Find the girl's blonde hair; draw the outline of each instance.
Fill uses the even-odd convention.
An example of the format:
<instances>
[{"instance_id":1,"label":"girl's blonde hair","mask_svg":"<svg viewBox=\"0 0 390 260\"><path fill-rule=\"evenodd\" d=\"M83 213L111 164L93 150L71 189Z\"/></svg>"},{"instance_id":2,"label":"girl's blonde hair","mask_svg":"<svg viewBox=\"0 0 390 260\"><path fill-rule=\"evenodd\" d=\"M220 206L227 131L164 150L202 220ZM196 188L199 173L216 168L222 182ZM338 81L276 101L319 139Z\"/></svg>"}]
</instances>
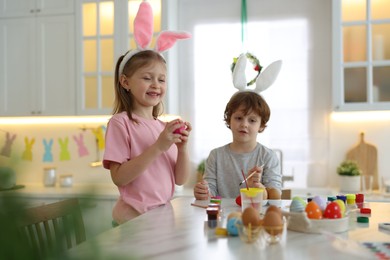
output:
<instances>
[{"instance_id":1,"label":"girl's blonde hair","mask_svg":"<svg viewBox=\"0 0 390 260\"><path fill-rule=\"evenodd\" d=\"M120 112L126 111L128 116L132 121L136 121L132 116L132 112L134 108L134 97L131 91L127 91L124 87L122 87L119 80L120 76L118 72L121 63L126 53L118 59L115 70L115 99L114 103L113 114L122 113ZM154 51L150 50L145 50L134 55L125 65L123 70L123 74L130 78L138 69L148 66L154 62L159 62L165 65L167 63L162 56L158 53ZM156 118L163 113L163 103L161 102L153 107L153 117Z\"/></svg>"}]
</instances>

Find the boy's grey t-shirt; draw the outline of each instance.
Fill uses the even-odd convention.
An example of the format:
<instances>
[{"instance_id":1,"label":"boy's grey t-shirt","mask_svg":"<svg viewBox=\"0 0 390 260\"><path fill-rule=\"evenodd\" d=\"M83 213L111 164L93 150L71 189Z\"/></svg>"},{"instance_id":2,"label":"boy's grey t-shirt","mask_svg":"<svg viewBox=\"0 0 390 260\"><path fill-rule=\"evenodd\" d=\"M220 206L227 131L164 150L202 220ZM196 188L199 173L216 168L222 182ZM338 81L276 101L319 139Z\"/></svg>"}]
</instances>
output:
<instances>
[{"instance_id":1,"label":"boy's grey t-shirt","mask_svg":"<svg viewBox=\"0 0 390 260\"><path fill-rule=\"evenodd\" d=\"M260 166L264 164L263 172L261 182L264 186L268 188L272 187L281 191L282 185L282 179L279 160L275 152L259 143L258 142L256 147L251 153L235 153L229 148L229 144L223 146L212 150L206 161L204 178L208 183L210 191L212 196L220 196L224 198L236 198L240 193L240 188L245 188L245 182L240 186L239 184L244 180L241 171L244 171L245 176L247 176L249 170L256 166Z\"/></svg>"}]
</instances>

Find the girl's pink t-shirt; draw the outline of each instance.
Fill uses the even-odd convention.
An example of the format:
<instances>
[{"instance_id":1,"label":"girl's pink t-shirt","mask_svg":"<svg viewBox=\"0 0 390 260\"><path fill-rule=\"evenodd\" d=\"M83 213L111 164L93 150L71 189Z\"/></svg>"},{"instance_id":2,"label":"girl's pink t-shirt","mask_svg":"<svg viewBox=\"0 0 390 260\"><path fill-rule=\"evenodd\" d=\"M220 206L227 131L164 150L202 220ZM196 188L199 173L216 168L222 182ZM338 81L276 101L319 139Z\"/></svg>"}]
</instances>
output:
<instances>
[{"instance_id":1,"label":"girl's pink t-shirt","mask_svg":"<svg viewBox=\"0 0 390 260\"><path fill-rule=\"evenodd\" d=\"M139 122L136 123L130 120L125 111L112 116L108 123L105 138L105 150L103 158L103 165L105 169L110 169L110 162L116 162L121 164L139 155L146 149L156 142L160 134L165 129L165 123L159 120L153 120L145 119L134 114L131 116ZM176 145L172 145L167 151L163 153L154 160L142 174L130 183L126 185L118 187L121 198L124 202L130 205L141 214L151 209L164 204L171 200L174 192L175 183L174 172L177 156L177 149Z\"/></svg>"}]
</instances>

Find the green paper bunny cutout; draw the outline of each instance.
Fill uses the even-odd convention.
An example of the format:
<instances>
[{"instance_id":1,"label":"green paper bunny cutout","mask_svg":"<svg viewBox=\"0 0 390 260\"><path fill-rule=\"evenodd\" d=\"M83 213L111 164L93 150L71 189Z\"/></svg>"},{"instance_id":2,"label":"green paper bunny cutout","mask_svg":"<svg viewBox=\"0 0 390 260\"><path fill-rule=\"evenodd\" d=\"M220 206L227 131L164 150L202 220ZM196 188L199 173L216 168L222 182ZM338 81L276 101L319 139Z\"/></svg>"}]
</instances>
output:
<instances>
[{"instance_id":1,"label":"green paper bunny cutout","mask_svg":"<svg viewBox=\"0 0 390 260\"><path fill-rule=\"evenodd\" d=\"M60 137L58 140L60 145L61 152L60 150L60 161L65 161L70 160L70 153L68 149L68 146L69 140L67 136L63 141Z\"/></svg>"}]
</instances>

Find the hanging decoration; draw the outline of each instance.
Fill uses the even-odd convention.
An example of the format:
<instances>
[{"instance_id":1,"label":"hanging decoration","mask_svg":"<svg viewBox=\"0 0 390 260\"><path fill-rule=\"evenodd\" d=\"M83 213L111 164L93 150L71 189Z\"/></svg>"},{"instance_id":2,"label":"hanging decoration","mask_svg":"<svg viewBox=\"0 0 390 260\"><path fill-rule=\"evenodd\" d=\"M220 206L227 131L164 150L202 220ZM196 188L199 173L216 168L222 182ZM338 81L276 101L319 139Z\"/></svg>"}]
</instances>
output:
<instances>
[{"instance_id":1,"label":"hanging decoration","mask_svg":"<svg viewBox=\"0 0 390 260\"><path fill-rule=\"evenodd\" d=\"M282 63L280 60L272 63L262 72L262 67L257 57L246 50L247 16L247 7L246 0L241 0L241 40L244 53L240 54L240 56L233 58L233 63L231 64L231 68L233 79L233 83L234 87L241 91L253 91L257 93L263 91L273 84L277 77L280 71ZM253 70L256 72L254 77L247 83L246 74L246 68L247 60L249 60L252 65ZM255 89L248 87L256 83Z\"/></svg>"},{"instance_id":2,"label":"hanging decoration","mask_svg":"<svg viewBox=\"0 0 390 260\"><path fill-rule=\"evenodd\" d=\"M95 129L92 129L92 131L96 138L99 150L103 150L105 149L104 134L104 127L102 126L100 126Z\"/></svg>"},{"instance_id":3,"label":"hanging decoration","mask_svg":"<svg viewBox=\"0 0 390 260\"><path fill-rule=\"evenodd\" d=\"M246 86L250 86L255 83L261 71L262 67L260 64L259 60L252 54L248 52L245 54L248 60L252 63L253 69L253 70L257 72L257 73L253 79L246 83ZM233 73L237 62L239 58L240 57L236 57L233 59L233 63L231 65L231 72Z\"/></svg>"},{"instance_id":4,"label":"hanging decoration","mask_svg":"<svg viewBox=\"0 0 390 260\"><path fill-rule=\"evenodd\" d=\"M13 143L16 138L16 134L11 135L9 132L6 132L6 140L4 145L1 151L1 155L3 156L10 157L11 152L11 148Z\"/></svg>"},{"instance_id":5,"label":"hanging decoration","mask_svg":"<svg viewBox=\"0 0 390 260\"><path fill-rule=\"evenodd\" d=\"M4 143L0 152L0 156L10 157L11 155L12 147L17 137L17 134L13 134L0 128L0 132L5 132L5 138ZM44 150L41 158L43 163L51 163L55 160L52 152L54 143L53 138L43 138L42 143ZM25 161L33 161L34 156L33 149L36 139L35 137L27 137L27 135L24 139L24 149L21 155L21 159ZM67 161L71 160L71 154L69 150L69 137L64 136L66 137L58 138L58 143L60 150L58 158L59 158L59 161ZM80 133L77 135L72 135L73 139L77 147L78 156L73 156L73 158L80 158L86 156L90 154L88 149L84 142L84 133ZM102 125L95 128L90 128L96 140L96 144L100 150L104 149L105 140L104 139L104 135L106 128L104 125ZM83 127L80 129L84 131L88 128Z\"/></svg>"},{"instance_id":6,"label":"hanging decoration","mask_svg":"<svg viewBox=\"0 0 390 260\"><path fill-rule=\"evenodd\" d=\"M45 152L44 151L43 158L43 162L53 162L52 147L53 143L53 139L52 138L48 141L45 139L43 139L43 143Z\"/></svg>"},{"instance_id":7,"label":"hanging decoration","mask_svg":"<svg viewBox=\"0 0 390 260\"><path fill-rule=\"evenodd\" d=\"M35 138L33 138L29 140L28 137L25 137L25 149L22 155L22 159L28 161L32 161L33 157L32 149L35 142Z\"/></svg>"},{"instance_id":8,"label":"hanging decoration","mask_svg":"<svg viewBox=\"0 0 390 260\"><path fill-rule=\"evenodd\" d=\"M79 157L83 157L89 155L88 149L85 146L84 141L84 137L82 133L80 133L79 136L74 135L73 138L76 143L78 147L78 153Z\"/></svg>"},{"instance_id":9,"label":"hanging decoration","mask_svg":"<svg viewBox=\"0 0 390 260\"><path fill-rule=\"evenodd\" d=\"M58 139L59 144L61 149L59 159L60 157L60 161L66 161L70 160L70 154L68 148L69 137L65 137L64 140L61 138Z\"/></svg>"}]
</instances>

